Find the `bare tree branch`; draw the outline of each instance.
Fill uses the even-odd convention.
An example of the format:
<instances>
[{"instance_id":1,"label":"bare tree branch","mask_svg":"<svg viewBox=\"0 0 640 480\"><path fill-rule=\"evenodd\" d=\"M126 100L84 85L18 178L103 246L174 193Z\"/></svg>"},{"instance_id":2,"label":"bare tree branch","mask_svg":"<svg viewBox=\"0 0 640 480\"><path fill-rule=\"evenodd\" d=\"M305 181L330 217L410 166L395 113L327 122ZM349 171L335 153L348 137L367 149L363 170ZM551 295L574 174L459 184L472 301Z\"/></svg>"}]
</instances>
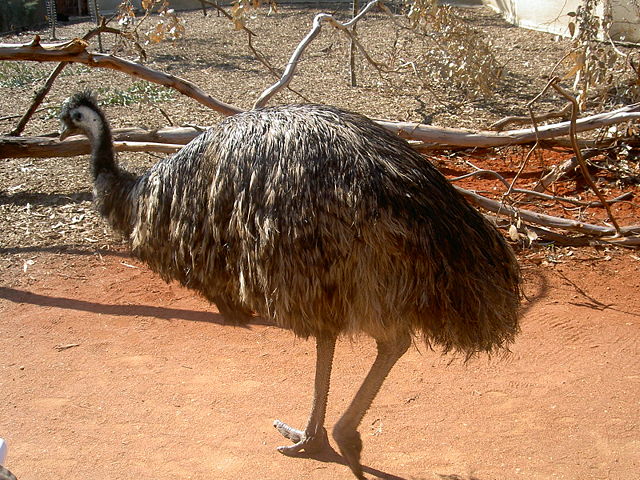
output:
<instances>
[{"instance_id":1,"label":"bare tree branch","mask_svg":"<svg viewBox=\"0 0 640 480\"><path fill-rule=\"evenodd\" d=\"M69 63L67 62L60 62L49 76L42 88L37 92L30 106L23 116L20 119L13 131L11 131L10 135L18 136L23 132L26 125L41 104L53 85L55 81ZM95 36L103 32L110 33L121 34L120 30L108 27L104 18L102 18L100 25L86 33L82 39L86 42Z\"/></svg>"},{"instance_id":2,"label":"bare tree branch","mask_svg":"<svg viewBox=\"0 0 640 480\"><path fill-rule=\"evenodd\" d=\"M190 81L164 73L125 59L107 54L91 53L86 50L87 42L77 38L64 43L44 45L40 43L40 39L37 35L33 41L27 44L0 44L0 60L15 60L44 62L48 61L82 63L91 67L112 69L139 78L174 89L185 95L214 110L225 115L232 115L243 111L238 107L227 104L211 96Z\"/></svg>"},{"instance_id":3,"label":"bare tree branch","mask_svg":"<svg viewBox=\"0 0 640 480\"><path fill-rule=\"evenodd\" d=\"M378 120L377 123L404 138L411 139L417 137L430 146L430 150L446 148L488 147L520 144L535 141L535 129L509 131L500 133L483 131L478 131L421 125L407 122L395 122ZM583 118L576 122L577 129L586 130L640 118L640 104L633 104L614 111ZM550 134L563 135L570 127L566 121L562 123L540 127L540 131L545 130L544 135L547 139L552 138ZM0 145L5 149L9 149L11 144L18 141L12 137L0 137ZM2 156L7 158L19 152L14 149L2 151ZM416 150L426 150L425 144L416 145ZM148 80L143 71L140 77ZM4 57L0 49L0 60ZM59 156L52 152L49 156ZM41 156L47 156L44 151Z\"/></svg>"},{"instance_id":4,"label":"bare tree branch","mask_svg":"<svg viewBox=\"0 0 640 480\"><path fill-rule=\"evenodd\" d=\"M585 180L593 191L599 198L605 209L611 222L614 226L618 235L621 235L620 227L613 214L610 207L606 201L606 199L592 179L587 166L577 142L576 125L579 108L578 102L574 96L561 87L558 83L557 77L551 85L556 91L570 102L572 106L570 128L570 136L575 154L581 169L583 176Z\"/></svg>"},{"instance_id":5,"label":"bare tree branch","mask_svg":"<svg viewBox=\"0 0 640 480\"><path fill-rule=\"evenodd\" d=\"M275 83L264 91L255 103L254 108L264 107L272 97L290 83L292 79L300 59L302 55L313 39L315 39L320 32L324 22L329 23L336 28L345 32L350 35L350 28L372 9L379 4L379 0L373 0L362 9L360 13L347 22L342 23L337 21L332 15L323 13L316 15L313 21L312 28L295 49L280 79Z\"/></svg>"},{"instance_id":6,"label":"bare tree branch","mask_svg":"<svg viewBox=\"0 0 640 480\"><path fill-rule=\"evenodd\" d=\"M614 237L618 234L615 228L596 225L569 219L562 218L535 212L524 209L519 209L491 199L482 196L476 193L459 187L454 187L472 203L480 207L503 216L514 218L521 218L523 221L552 228L557 228L565 230L577 232L598 237ZM621 227L620 234L624 236L637 235L640 240L640 225Z\"/></svg>"},{"instance_id":7,"label":"bare tree branch","mask_svg":"<svg viewBox=\"0 0 640 480\"><path fill-rule=\"evenodd\" d=\"M505 196L511 193L522 194L528 197L535 197L558 202L562 202L584 207L599 207L603 205L602 202L586 202L567 197L563 197L544 193L538 191L518 188L513 188L513 182L509 183L503 176L492 170L481 169L453 178L448 179L451 183L479 175L491 176L500 181L507 189ZM632 192L626 192L612 199L606 201L606 203L611 204L627 200L634 195Z\"/></svg>"},{"instance_id":8,"label":"bare tree branch","mask_svg":"<svg viewBox=\"0 0 640 480\"><path fill-rule=\"evenodd\" d=\"M86 52L86 42L78 39L63 43L42 45L37 36L32 43L15 45L0 44L0 60L63 61L82 63L93 67L113 69L135 77L172 88L210 108L225 115L230 115L241 112L240 108L217 100L192 83L188 81L115 56ZM538 127L537 131L532 128L500 132L478 131L438 127L408 122L394 122L379 120L379 124L402 137L444 147L489 147L513 145L535 142L537 138L545 140L569 134L572 122L564 122ZM615 110L576 120L576 133L640 118L640 104L633 104ZM320 31L314 28L296 50L281 79L262 94L260 104L264 104L277 91L289 82L300 56L309 42ZM367 5L353 20L342 24L335 22L343 28L347 28L376 4L377 0ZM320 24L323 18L333 18L329 15L321 14L313 22Z\"/></svg>"},{"instance_id":9,"label":"bare tree branch","mask_svg":"<svg viewBox=\"0 0 640 480\"><path fill-rule=\"evenodd\" d=\"M506 146L536 142L536 130L532 128L513 130L502 132L479 131L438 127L409 122L393 122L378 119L377 123L404 138L442 146L471 147L489 147ZM576 132L582 132L628 121L640 119L640 103L635 103L610 112L602 113L576 120ZM567 121L538 127L537 134L540 140L546 140L569 134L572 122Z\"/></svg>"},{"instance_id":10,"label":"bare tree branch","mask_svg":"<svg viewBox=\"0 0 640 480\"><path fill-rule=\"evenodd\" d=\"M56 136L24 137L0 136L0 158L30 158L68 157L90 153L90 145L88 140L85 136L77 135L60 142ZM199 135L205 129L198 127L180 127L176 128L164 128L154 131L150 131L138 128L113 129L113 137L119 151L145 151L141 146L148 145L149 151L164 152L173 152L180 148Z\"/></svg>"},{"instance_id":11,"label":"bare tree branch","mask_svg":"<svg viewBox=\"0 0 640 480\"><path fill-rule=\"evenodd\" d=\"M531 116L528 117L524 116L508 116L497 121L490 125L489 128L494 131L503 131L506 126L510 124L523 125L531 124ZM561 111L552 111L534 116L536 122L541 122L557 118L565 118L570 115L571 105L567 104Z\"/></svg>"}]
</instances>

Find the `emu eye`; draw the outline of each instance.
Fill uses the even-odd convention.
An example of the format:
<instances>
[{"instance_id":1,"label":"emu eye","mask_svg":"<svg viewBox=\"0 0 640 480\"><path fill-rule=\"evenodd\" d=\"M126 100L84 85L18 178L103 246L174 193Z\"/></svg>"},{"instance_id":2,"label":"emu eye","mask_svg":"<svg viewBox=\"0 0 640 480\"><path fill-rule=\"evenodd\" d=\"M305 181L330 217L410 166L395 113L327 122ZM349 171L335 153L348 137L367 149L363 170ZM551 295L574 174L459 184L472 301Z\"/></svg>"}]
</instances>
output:
<instances>
[{"instance_id":1,"label":"emu eye","mask_svg":"<svg viewBox=\"0 0 640 480\"><path fill-rule=\"evenodd\" d=\"M73 120L77 121L81 121L82 119L82 113L78 112L74 112L72 115Z\"/></svg>"}]
</instances>

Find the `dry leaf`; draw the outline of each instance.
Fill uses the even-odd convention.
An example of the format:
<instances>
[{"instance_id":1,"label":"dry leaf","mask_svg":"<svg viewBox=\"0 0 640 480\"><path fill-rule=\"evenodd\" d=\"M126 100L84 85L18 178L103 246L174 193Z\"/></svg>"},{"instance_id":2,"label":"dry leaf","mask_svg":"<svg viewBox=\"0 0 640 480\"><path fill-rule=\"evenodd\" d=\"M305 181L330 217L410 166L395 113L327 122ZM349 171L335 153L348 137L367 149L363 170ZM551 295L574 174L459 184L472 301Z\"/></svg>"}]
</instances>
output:
<instances>
[{"instance_id":1,"label":"dry leaf","mask_svg":"<svg viewBox=\"0 0 640 480\"><path fill-rule=\"evenodd\" d=\"M515 241L519 241L520 238L517 227L516 226L512 224L513 225L510 225L508 232L511 239L511 240Z\"/></svg>"}]
</instances>

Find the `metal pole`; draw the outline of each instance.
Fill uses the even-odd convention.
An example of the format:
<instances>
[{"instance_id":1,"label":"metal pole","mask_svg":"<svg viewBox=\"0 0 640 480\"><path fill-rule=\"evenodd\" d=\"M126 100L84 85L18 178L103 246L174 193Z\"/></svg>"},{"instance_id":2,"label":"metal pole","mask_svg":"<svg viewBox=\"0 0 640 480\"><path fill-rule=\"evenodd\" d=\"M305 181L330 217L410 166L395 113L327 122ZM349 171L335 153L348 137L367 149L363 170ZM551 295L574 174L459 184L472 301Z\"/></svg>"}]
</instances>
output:
<instances>
[{"instance_id":1,"label":"metal pole","mask_svg":"<svg viewBox=\"0 0 640 480\"><path fill-rule=\"evenodd\" d=\"M57 40L56 35L56 26L57 16L55 0L47 0L46 4L47 10L47 14L51 31L51 40Z\"/></svg>"},{"instance_id":2,"label":"metal pole","mask_svg":"<svg viewBox=\"0 0 640 480\"><path fill-rule=\"evenodd\" d=\"M350 82L352 87L356 87L357 85L355 66L356 45L353 39L351 39L350 48ZM359 9L359 0L352 0L352 13L353 17L357 16ZM356 24L354 24L352 28L352 35L356 35Z\"/></svg>"},{"instance_id":3,"label":"metal pole","mask_svg":"<svg viewBox=\"0 0 640 480\"><path fill-rule=\"evenodd\" d=\"M99 17L100 17L99 13L98 0L91 0L89 5L90 7L92 19L98 27L100 21ZM98 33L98 44L99 52L103 54L103 48L101 39L101 35L102 34Z\"/></svg>"}]
</instances>

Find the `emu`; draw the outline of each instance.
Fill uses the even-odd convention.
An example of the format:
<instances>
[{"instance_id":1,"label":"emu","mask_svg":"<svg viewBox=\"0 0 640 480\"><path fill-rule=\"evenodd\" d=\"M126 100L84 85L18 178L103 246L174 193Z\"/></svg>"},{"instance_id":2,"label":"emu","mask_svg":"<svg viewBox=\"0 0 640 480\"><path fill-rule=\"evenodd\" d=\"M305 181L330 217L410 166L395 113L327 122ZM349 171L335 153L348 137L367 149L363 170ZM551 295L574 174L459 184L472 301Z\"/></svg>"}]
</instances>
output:
<instances>
[{"instance_id":1,"label":"emu","mask_svg":"<svg viewBox=\"0 0 640 480\"><path fill-rule=\"evenodd\" d=\"M174 280L208 298L228 320L245 323L257 314L303 338L315 337L317 350L314 394L309 421L301 431L277 420L273 424L292 444L277 448L284 454L312 453L328 447L325 414L336 338L364 333L377 341L377 356L367 376L332 432L343 458L357 478L365 479L360 461L362 442L357 429L389 372L416 337L445 352L456 351L468 357L481 352L494 352L507 347L519 330L520 272L513 252L496 229L461 197L439 172L405 142L363 116L327 106L297 105L259 109L231 116L199 136L174 155L161 160L139 178L121 169L116 163L109 124L90 91L67 98L61 110L61 139L73 133L86 133L92 146L92 170L95 206L113 228L130 239L133 252L167 281Z\"/></svg>"}]
</instances>

